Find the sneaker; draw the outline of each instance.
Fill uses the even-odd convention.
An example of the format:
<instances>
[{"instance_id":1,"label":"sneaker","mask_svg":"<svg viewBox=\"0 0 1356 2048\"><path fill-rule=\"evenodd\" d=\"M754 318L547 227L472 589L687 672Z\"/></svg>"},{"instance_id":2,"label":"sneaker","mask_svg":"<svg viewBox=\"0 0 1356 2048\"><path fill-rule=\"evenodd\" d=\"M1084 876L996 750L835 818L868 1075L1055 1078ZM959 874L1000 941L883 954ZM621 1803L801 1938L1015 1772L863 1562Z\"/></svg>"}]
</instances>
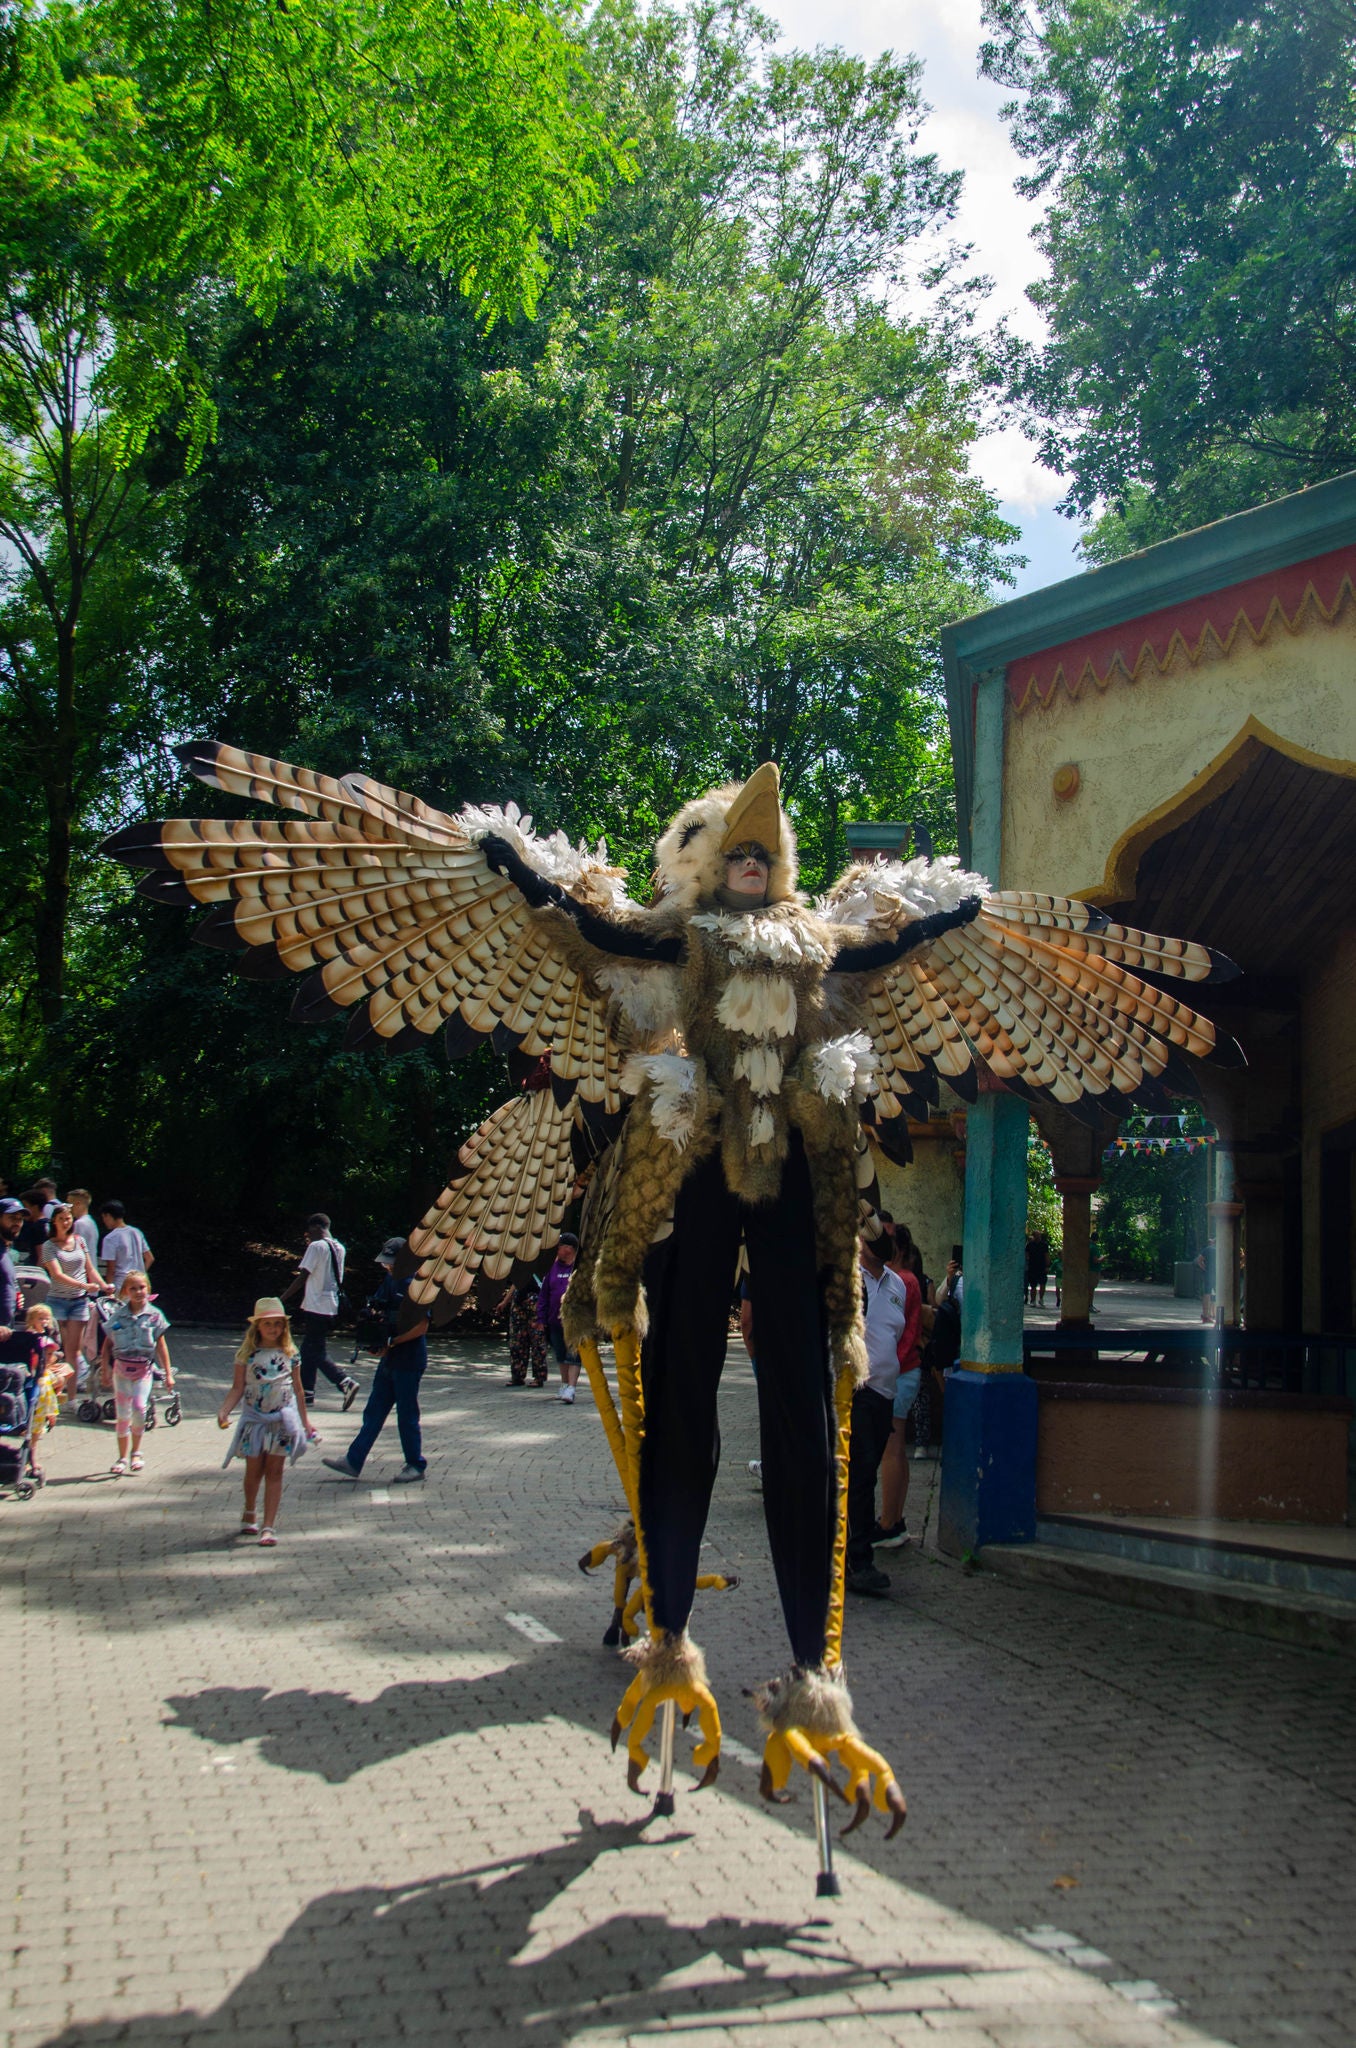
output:
<instances>
[{"instance_id":1,"label":"sneaker","mask_svg":"<svg viewBox=\"0 0 1356 2048\"><path fill-rule=\"evenodd\" d=\"M566 1404L573 1404L576 1397L574 1387L566 1386L561 1388L559 1395L559 1399Z\"/></svg>"},{"instance_id":2,"label":"sneaker","mask_svg":"<svg viewBox=\"0 0 1356 2048\"><path fill-rule=\"evenodd\" d=\"M871 1597L881 1597L888 1593L891 1583L887 1574L872 1565L849 1573L846 1580L847 1590L856 1595Z\"/></svg>"},{"instance_id":3,"label":"sneaker","mask_svg":"<svg viewBox=\"0 0 1356 2048\"><path fill-rule=\"evenodd\" d=\"M341 1383L340 1390L343 1396L342 1406L345 1413L350 1409L360 1390L360 1384L354 1377L346 1376Z\"/></svg>"},{"instance_id":4,"label":"sneaker","mask_svg":"<svg viewBox=\"0 0 1356 2048\"><path fill-rule=\"evenodd\" d=\"M746 1468L749 1476L758 1487L762 1487L762 1459L749 1459Z\"/></svg>"},{"instance_id":5,"label":"sneaker","mask_svg":"<svg viewBox=\"0 0 1356 2048\"><path fill-rule=\"evenodd\" d=\"M424 1467L419 1467L406 1463L399 1472L395 1475L392 1483L401 1484L420 1482L425 1479L426 1472Z\"/></svg>"},{"instance_id":6,"label":"sneaker","mask_svg":"<svg viewBox=\"0 0 1356 2048\"><path fill-rule=\"evenodd\" d=\"M871 1539L874 1547L901 1548L909 1544L912 1540L902 1517L899 1522L889 1527L884 1526L878 1522L874 1525Z\"/></svg>"},{"instance_id":7,"label":"sneaker","mask_svg":"<svg viewBox=\"0 0 1356 2048\"><path fill-rule=\"evenodd\" d=\"M356 1480L361 1476L359 1469L353 1467L346 1456L338 1458L325 1458L321 1461L323 1466L345 1477Z\"/></svg>"}]
</instances>

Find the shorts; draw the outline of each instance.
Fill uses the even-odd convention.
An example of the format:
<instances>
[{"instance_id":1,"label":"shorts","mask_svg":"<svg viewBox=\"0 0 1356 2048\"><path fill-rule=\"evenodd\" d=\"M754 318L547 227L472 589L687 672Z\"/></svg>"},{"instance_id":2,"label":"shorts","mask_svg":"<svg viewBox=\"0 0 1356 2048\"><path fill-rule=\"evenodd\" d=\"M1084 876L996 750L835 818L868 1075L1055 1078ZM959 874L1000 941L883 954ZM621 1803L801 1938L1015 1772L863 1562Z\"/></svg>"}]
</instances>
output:
<instances>
[{"instance_id":1,"label":"shorts","mask_svg":"<svg viewBox=\"0 0 1356 2048\"><path fill-rule=\"evenodd\" d=\"M144 1430L147 1404L152 1389L154 1376L149 1362L142 1371L130 1375L115 1364L113 1374L116 1427L120 1434L125 1434L129 1428L135 1431Z\"/></svg>"},{"instance_id":2,"label":"shorts","mask_svg":"<svg viewBox=\"0 0 1356 2048\"><path fill-rule=\"evenodd\" d=\"M901 1420L907 1416L917 1397L921 1383L921 1368L916 1367L907 1372L902 1372L897 1381L893 1405L893 1416Z\"/></svg>"},{"instance_id":3,"label":"shorts","mask_svg":"<svg viewBox=\"0 0 1356 2048\"><path fill-rule=\"evenodd\" d=\"M63 1297L53 1293L49 1293L47 1304L58 1322L76 1322L83 1323L88 1321L91 1311L91 1304L88 1296L72 1297Z\"/></svg>"}]
</instances>

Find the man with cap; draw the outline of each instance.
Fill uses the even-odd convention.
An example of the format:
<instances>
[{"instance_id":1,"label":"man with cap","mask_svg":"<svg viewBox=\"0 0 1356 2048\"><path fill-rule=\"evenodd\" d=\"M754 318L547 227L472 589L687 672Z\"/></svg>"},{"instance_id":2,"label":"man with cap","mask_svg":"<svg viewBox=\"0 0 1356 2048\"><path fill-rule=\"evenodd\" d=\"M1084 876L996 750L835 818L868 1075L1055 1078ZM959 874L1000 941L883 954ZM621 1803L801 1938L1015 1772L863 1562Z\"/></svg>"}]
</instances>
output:
<instances>
[{"instance_id":1,"label":"man with cap","mask_svg":"<svg viewBox=\"0 0 1356 2048\"><path fill-rule=\"evenodd\" d=\"M581 1364L579 1354L568 1344L562 1324L563 1302L578 1253L578 1238L573 1232L561 1232L553 1262L544 1279L538 1299L537 1318L560 1368L561 1382L558 1399L573 1405Z\"/></svg>"},{"instance_id":2,"label":"man with cap","mask_svg":"<svg viewBox=\"0 0 1356 2048\"><path fill-rule=\"evenodd\" d=\"M394 1483L422 1483L427 1469L422 1447L418 1391L427 1362L427 1313L400 1329L400 1313L410 1281L395 1279L394 1266L407 1241L395 1236L383 1244L377 1262L383 1269L383 1279L372 1298L372 1307L383 1319L385 1338L358 1433L343 1457L322 1459L324 1466L352 1480L360 1477L365 1462L394 1406L404 1463Z\"/></svg>"},{"instance_id":3,"label":"man with cap","mask_svg":"<svg viewBox=\"0 0 1356 2048\"><path fill-rule=\"evenodd\" d=\"M8 1333L18 1320L21 1299L14 1247L25 1218L24 1205L14 1197L0 1198L0 1332Z\"/></svg>"}]
</instances>

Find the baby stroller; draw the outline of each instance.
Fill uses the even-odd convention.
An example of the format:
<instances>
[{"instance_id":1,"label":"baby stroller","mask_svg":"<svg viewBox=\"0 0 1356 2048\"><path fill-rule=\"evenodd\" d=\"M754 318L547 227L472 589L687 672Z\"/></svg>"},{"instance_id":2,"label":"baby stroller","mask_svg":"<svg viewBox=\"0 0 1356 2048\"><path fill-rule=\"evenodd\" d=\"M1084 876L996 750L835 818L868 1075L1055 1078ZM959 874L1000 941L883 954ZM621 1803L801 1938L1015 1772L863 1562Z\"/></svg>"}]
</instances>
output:
<instances>
[{"instance_id":1,"label":"baby stroller","mask_svg":"<svg viewBox=\"0 0 1356 2048\"><path fill-rule=\"evenodd\" d=\"M28 1501L43 1482L41 1475L34 1474L29 1433L38 1384L36 1376L25 1365L0 1361L0 1494Z\"/></svg>"},{"instance_id":2,"label":"baby stroller","mask_svg":"<svg viewBox=\"0 0 1356 2048\"><path fill-rule=\"evenodd\" d=\"M164 1405L162 1418L159 1411L156 1390L164 1380L163 1369L157 1365L153 1370L152 1390L147 1400L145 1427L148 1431L156 1427L158 1419L163 1419L167 1426L176 1427L182 1419L182 1411L180 1397L177 1387L171 1391Z\"/></svg>"},{"instance_id":3,"label":"baby stroller","mask_svg":"<svg viewBox=\"0 0 1356 2048\"><path fill-rule=\"evenodd\" d=\"M97 1424L115 1419L115 1403L111 1395L104 1397L99 1393L96 1375L98 1368L95 1364L91 1369L83 1394L75 1408L76 1418L85 1423ZM101 1349L103 1332L112 1306L112 1298L100 1296L93 1301L93 1311L98 1327L96 1333L96 1358Z\"/></svg>"}]
</instances>

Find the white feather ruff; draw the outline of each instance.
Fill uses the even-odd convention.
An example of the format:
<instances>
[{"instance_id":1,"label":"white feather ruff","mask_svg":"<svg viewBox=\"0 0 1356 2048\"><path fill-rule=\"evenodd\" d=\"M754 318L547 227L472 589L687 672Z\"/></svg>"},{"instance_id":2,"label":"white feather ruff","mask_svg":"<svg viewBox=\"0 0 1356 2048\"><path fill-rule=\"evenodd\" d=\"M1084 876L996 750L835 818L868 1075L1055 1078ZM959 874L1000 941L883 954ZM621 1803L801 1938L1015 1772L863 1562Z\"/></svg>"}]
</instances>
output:
<instances>
[{"instance_id":1,"label":"white feather ruff","mask_svg":"<svg viewBox=\"0 0 1356 2048\"><path fill-rule=\"evenodd\" d=\"M726 1027L750 1037L763 1039L794 1034L797 1017L797 1001L794 986L782 977L734 973L720 995L716 1013L718 1021Z\"/></svg>"},{"instance_id":2,"label":"white feather ruff","mask_svg":"<svg viewBox=\"0 0 1356 2048\"><path fill-rule=\"evenodd\" d=\"M621 1084L623 1091L634 1096L648 1080L652 1091L649 1107L651 1121L656 1131L681 1151L685 1149L693 1133L697 1103L697 1067L693 1059L677 1054L637 1054L628 1059L622 1069Z\"/></svg>"},{"instance_id":3,"label":"white feather ruff","mask_svg":"<svg viewBox=\"0 0 1356 2048\"><path fill-rule=\"evenodd\" d=\"M605 993L614 999L626 1020L635 1030L648 1034L678 1030L681 1024L680 996L681 977L678 969L665 965L641 965L632 961L609 961L594 970L594 978Z\"/></svg>"},{"instance_id":4,"label":"white feather ruff","mask_svg":"<svg viewBox=\"0 0 1356 2048\"><path fill-rule=\"evenodd\" d=\"M850 926L873 932L892 933L914 921L940 911L953 910L968 897L989 895L991 886L983 875L962 869L953 855L931 860L919 855L910 861L854 866L816 906L820 915L832 924Z\"/></svg>"},{"instance_id":5,"label":"white feather ruff","mask_svg":"<svg viewBox=\"0 0 1356 2048\"><path fill-rule=\"evenodd\" d=\"M769 1096L779 1093L783 1076L783 1064L780 1054L771 1046L756 1044L744 1048L736 1056L733 1067L734 1076L746 1079L753 1094L760 1096Z\"/></svg>"},{"instance_id":6,"label":"white feather ruff","mask_svg":"<svg viewBox=\"0 0 1356 2048\"><path fill-rule=\"evenodd\" d=\"M813 1058L814 1079L817 1090L825 1099L845 1103L850 1095L859 1103L865 1101L874 1090L878 1058L869 1038L864 1032L858 1031L823 1043L816 1048Z\"/></svg>"},{"instance_id":7,"label":"white feather ruff","mask_svg":"<svg viewBox=\"0 0 1356 2048\"><path fill-rule=\"evenodd\" d=\"M591 893L619 905L626 901L623 872L609 866L605 839L591 850L582 842L575 848L560 830L545 838L534 834L532 816L522 814L515 802L506 806L468 805L457 814L455 822L467 839L477 844L492 834L505 840L539 875L568 889L587 883Z\"/></svg>"},{"instance_id":8,"label":"white feather ruff","mask_svg":"<svg viewBox=\"0 0 1356 2048\"><path fill-rule=\"evenodd\" d=\"M750 1120L749 1130L750 1144L754 1148L772 1143L775 1136L775 1124L771 1113L765 1104L760 1103L755 1108Z\"/></svg>"},{"instance_id":9,"label":"white feather ruff","mask_svg":"<svg viewBox=\"0 0 1356 2048\"><path fill-rule=\"evenodd\" d=\"M763 960L775 965L793 964L803 961L820 967L828 964L829 954L809 932L788 921L717 910L696 915L689 920L695 927L717 934L724 941L731 962L736 965L751 965Z\"/></svg>"}]
</instances>

